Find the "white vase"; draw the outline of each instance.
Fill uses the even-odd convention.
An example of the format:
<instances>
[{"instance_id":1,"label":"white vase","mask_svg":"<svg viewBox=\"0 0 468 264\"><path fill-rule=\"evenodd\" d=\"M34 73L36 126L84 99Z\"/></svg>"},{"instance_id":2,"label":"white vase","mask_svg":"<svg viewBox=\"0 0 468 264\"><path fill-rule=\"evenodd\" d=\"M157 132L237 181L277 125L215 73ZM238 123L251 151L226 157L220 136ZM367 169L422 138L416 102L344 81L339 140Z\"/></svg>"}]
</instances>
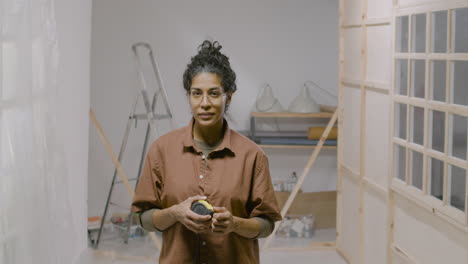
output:
<instances>
[{"instance_id":1,"label":"white vase","mask_svg":"<svg viewBox=\"0 0 468 264\"><path fill-rule=\"evenodd\" d=\"M260 91L258 95L254 106L253 109L254 112L283 112L284 110L279 101L274 97L272 89L270 85L266 84Z\"/></svg>"},{"instance_id":2,"label":"white vase","mask_svg":"<svg viewBox=\"0 0 468 264\"><path fill-rule=\"evenodd\" d=\"M300 93L290 104L288 108L289 113L290 112L301 113L311 113L320 112L320 107L319 105L311 96L308 88L307 85L304 85L300 92Z\"/></svg>"}]
</instances>

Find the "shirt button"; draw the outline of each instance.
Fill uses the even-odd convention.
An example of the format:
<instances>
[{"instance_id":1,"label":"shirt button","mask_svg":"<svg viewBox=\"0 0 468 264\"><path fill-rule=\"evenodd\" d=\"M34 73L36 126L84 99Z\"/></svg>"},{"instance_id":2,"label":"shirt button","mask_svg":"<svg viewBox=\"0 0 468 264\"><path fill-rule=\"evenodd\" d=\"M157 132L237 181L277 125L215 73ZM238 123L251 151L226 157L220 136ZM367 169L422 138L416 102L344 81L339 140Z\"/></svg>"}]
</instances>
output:
<instances>
[{"instance_id":1,"label":"shirt button","mask_svg":"<svg viewBox=\"0 0 468 264\"><path fill-rule=\"evenodd\" d=\"M202 245L205 246L206 244L206 242L204 241L202 241Z\"/></svg>"},{"instance_id":2,"label":"shirt button","mask_svg":"<svg viewBox=\"0 0 468 264\"><path fill-rule=\"evenodd\" d=\"M202 159L205 160L206 158L206 156L204 155L202 155Z\"/></svg>"},{"instance_id":3,"label":"shirt button","mask_svg":"<svg viewBox=\"0 0 468 264\"><path fill-rule=\"evenodd\" d=\"M202 179L205 177L202 175L200 175L199 178Z\"/></svg>"}]
</instances>

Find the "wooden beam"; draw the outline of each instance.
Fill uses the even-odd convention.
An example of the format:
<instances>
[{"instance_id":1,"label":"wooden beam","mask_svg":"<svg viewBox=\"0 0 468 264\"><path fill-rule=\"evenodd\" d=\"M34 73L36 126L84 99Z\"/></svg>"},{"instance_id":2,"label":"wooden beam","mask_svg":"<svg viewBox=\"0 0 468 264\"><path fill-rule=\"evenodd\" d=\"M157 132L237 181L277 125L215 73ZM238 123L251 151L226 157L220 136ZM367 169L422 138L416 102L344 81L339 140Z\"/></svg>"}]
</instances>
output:
<instances>
[{"instance_id":1,"label":"wooden beam","mask_svg":"<svg viewBox=\"0 0 468 264\"><path fill-rule=\"evenodd\" d=\"M261 144L260 147L265 148L280 148L282 149L287 148L291 148L308 149L312 149L318 147L314 145L267 145ZM321 148L326 149L337 149L337 146L324 146Z\"/></svg>"},{"instance_id":2,"label":"wooden beam","mask_svg":"<svg viewBox=\"0 0 468 264\"><path fill-rule=\"evenodd\" d=\"M128 256L120 254L118 252L111 250L94 250L94 255L100 257L105 257L109 258L113 260L118 260L136 262L155 262L155 264L158 260L159 259L145 256Z\"/></svg>"},{"instance_id":3,"label":"wooden beam","mask_svg":"<svg viewBox=\"0 0 468 264\"><path fill-rule=\"evenodd\" d=\"M404 259L405 262L409 264L419 264L419 263L415 261L413 257L412 257L407 253L396 245L394 243L391 247L392 249L392 253L395 254L401 258Z\"/></svg>"},{"instance_id":4,"label":"wooden beam","mask_svg":"<svg viewBox=\"0 0 468 264\"><path fill-rule=\"evenodd\" d=\"M391 44L392 52L391 50L392 58L392 70L391 77L392 75L391 83L389 91L389 101L390 105L389 118L390 122L389 129L389 140L388 138L390 153L389 162L389 166L390 172L387 179L387 186L388 186L386 203L387 207L387 215L386 232L387 236L386 253L386 264L393 264L392 252L392 248L391 246L394 240L394 203L394 196L390 188L392 180L394 177L395 170L394 161L395 156L394 154L395 150L395 146L393 142L394 129L395 123L395 114L394 116L395 106L394 100L395 92L395 83L396 71L394 53L395 55L396 23L396 18L394 14L395 7L392 11L392 45ZM396 6L398 0L394 0L393 6Z\"/></svg>"},{"instance_id":5,"label":"wooden beam","mask_svg":"<svg viewBox=\"0 0 468 264\"><path fill-rule=\"evenodd\" d=\"M365 263L365 226L366 228L365 219L365 204L364 206L365 190L364 180L366 173L366 137L367 121L366 123L367 93L365 83L367 79L367 56L368 52L367 45L367 24L366 26L368 0L362 0L361 45L361 94L360 117L360 171L359 194L359 209L360 235L359 239L360 243L359 250L359 255L360 263Z\"/></svg>"},{"instance_id":6,"label":"wooden beam","mask_svg":"<svg viewBox=\"0 0 468 264\"><path fill-rule=\"evenodd\" d=\"M96 128L99 135L105 147L107 152L113 163L121 180L124 184L130 197L134 197L134 191L130 183L129 184L128 178L123 170L121 165L117 158L112 149L112 147L104 133L102 128L100 124L97 120L95 115L92 109L90 109L89 112L90 117L92 122Z\"/></svg>"},{"instance_id":7,"label":"wooden beam","mask_svg":"<svg viewBox=\"0 0 468 264\"><path fill-rule=\"evenodd\" d=\"M342 243L342 218L343 210L342 201L343 197L342 192L342 173L339 167L343 160L343 144L342 144L344 136L343 135L343 88L344 66L344 30L342 26L344 19L344 0L339 0L339 39L338 74L338 118L338 141L337 160L338 164L337 181L337 209L336 236L336 242L337 252Z\"/></svg>"},{"instance_id":8,"label":"wooden beam","mask_svg":"<svg viewBox=\"0 0 468 264\"><path fill-rule=\"evenodd\" d=\"M442 203L436 198L429 196L423 196L420 190L414 187L405 185L405 184L395 179L391 183L391 189L392 193L396 194L415 204L417 207L421 208L442 219L446 222L450 224L461 231L468 234L468 226L465 225L465 217L464 213L457 209L447 206Z\"/></svg>"},{"instance_id":9,"label":"wooden beam","mask_svg":"<svg viewBox=\"0 0 468 264\"><path fill-rule=\"evenodd\" d=\"M276 117L281 118L279 117L286 118L331 118L333 115L333 113L326 112L310 113L303 113L283 112L253 112L252 111L251 116L256 117Z\"/></svg>"},{"instance_id":10,"label":"wooden beam","mask_svg":"<svg viewBox=\"0 0 468 264\"><path fill-rule=\"evenodd\" d=\"M104 133L104 132L94 113L92 109L90 109L89 114L92 122L96 128L99 135L114 165L121 180L124 184L130 197L133 198L134 194L134 190L128 180L128 178L122 168L121 164L118 160L112 149L112 147ZM161 249L162 245L161 241L156 236L154 233L149 233L152 240L153 240L154 244L157 249ZM101 220L104 221L104 219Z\"/></svg>"},{"instance_id":11,"label":"wooden beam","mask_svg":"<svg viewBox=\"0 0 468 264\"><path fill-rule=\"evenodd\" d=\"M349 264L353 264L352 263L354 264L354 262L352 262L352 260L349 255L347 255L344 251L337 247L336 250L339 255Z\"/></svg>"},{"instance_id":12,"label":"wooden beam","mask_svg":"<svg viewBox=\"0 0 468 264\"><path fill-rule=\"evenodd\" d=\"M317 148L315 148L310 158L296 184L293 190L287 200L285 206L281 209L281 214L283 218L285 217L287 212L289 209L304 181L316 159L331 129L336 122L338 114L338 109L333 115L321 137L318 144ZM276 224L274 229L272 233L266 240L263 246L263 249L267 249L273 238L274 238L279 227L279 224Z\"/></svg>"}]
</instances>

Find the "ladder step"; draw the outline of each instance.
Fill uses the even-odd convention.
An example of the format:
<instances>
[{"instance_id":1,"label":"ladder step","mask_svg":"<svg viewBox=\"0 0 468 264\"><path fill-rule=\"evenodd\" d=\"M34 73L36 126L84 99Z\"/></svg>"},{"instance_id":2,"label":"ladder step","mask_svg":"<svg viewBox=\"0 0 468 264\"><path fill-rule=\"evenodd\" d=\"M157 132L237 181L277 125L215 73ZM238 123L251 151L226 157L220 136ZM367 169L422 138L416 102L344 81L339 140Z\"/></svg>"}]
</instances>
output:
<instances>
[{"instance_id":1,"label":"ladder step","mask_svg":"<svg viewBox=\"0 0 468 264\"><path fill-rule=\"evenodd\" d=\"M131 178L133 179L128 179L128 181L134 181L138 179L136 178ZM118 183L123 183L123 181L119 180L120 181L115 181L116 185Z\"/></svg>"},{"instance_id":2,"label":"ladder step","mask_svg":"<svg viewBox=\"0 0 468 264\"><path fill-rule=\"evenodd\" d=\"M131 208L127 206L121 205L113 202L109 202L109 204L114 206L128 210L132 209Z\"/></svg>"},{"instance_id":3,"label":"ladder step","mask_svg":"<svg viewBox=\"0 0 468 264\"><path fill-rule=\"evenodd\" d=\"M165 114L154 114L153 116L155 120L168 119L172 118L172 116ZM148 120L148 115L146 114L136 114L130 117L134 118L132 119L144 120Z\"/></svg>"}]
</instances>

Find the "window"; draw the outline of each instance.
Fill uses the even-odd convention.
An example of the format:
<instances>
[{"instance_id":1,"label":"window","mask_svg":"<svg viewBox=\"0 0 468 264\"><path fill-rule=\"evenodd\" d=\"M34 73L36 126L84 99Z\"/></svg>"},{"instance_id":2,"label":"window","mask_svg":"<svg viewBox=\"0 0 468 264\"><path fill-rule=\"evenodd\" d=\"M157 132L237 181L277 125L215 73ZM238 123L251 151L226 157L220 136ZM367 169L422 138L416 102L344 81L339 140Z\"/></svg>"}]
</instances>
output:
<instances>
[{"instance_id":1,"label":"window","mask_svg":"<svg viewBox=\"0 0 468 264\"><path fill-rule=\"evenodd\" d=\"M468 138L468 8L455 9L404 15L395 18L395 41L393 103L393 181L400 191L411 193L417 199L432 205L437 204L440 211L466 225L468 220L467 204Z\"/></svg>"}]
</instances>

